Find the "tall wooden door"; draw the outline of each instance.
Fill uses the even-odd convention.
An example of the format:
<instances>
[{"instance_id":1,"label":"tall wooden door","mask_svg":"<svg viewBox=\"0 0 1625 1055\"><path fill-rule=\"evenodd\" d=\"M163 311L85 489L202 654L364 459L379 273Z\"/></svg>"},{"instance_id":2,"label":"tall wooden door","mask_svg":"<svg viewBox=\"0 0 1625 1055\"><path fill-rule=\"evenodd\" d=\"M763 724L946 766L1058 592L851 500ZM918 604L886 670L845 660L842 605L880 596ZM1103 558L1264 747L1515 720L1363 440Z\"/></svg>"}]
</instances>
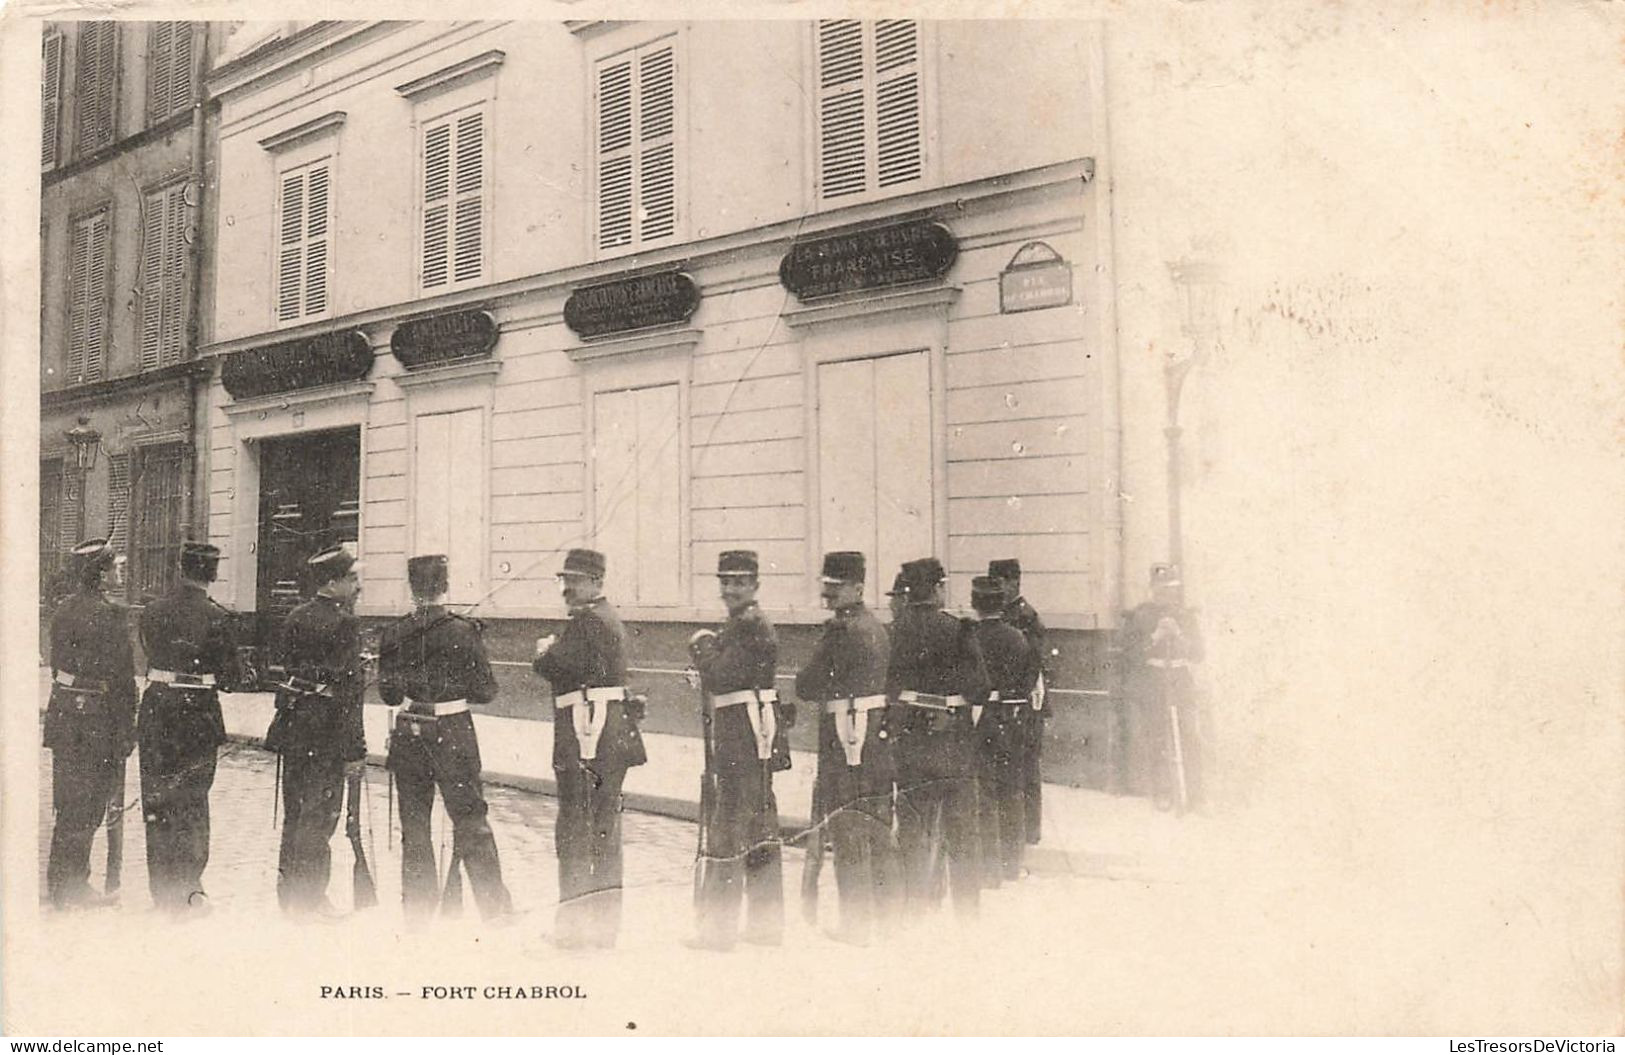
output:
<instances>
[{"instance_id":1,"label":"tall wooden door","mask_svg":"<svg viewBox=\"0 0 1625 1055\"><path fill-rule=\"evenodd\" d=\"M305 567L310 556L341 542L355 543L359 537L359 429L352 428L295 437L282 437L263 441L260 457L260 487L257 577L258 644L263 647L273 643L275 630L285 615L314 592Z\"/></svg>"}]
</instances>

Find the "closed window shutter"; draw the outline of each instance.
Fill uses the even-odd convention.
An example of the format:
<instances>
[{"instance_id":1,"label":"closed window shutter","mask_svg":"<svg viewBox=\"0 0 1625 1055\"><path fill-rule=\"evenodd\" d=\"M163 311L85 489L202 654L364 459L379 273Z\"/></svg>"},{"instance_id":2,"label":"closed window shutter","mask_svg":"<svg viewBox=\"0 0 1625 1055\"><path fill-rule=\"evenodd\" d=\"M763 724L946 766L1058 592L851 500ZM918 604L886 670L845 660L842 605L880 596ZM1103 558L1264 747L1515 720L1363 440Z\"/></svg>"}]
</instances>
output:
<instances>
[{"instance_id":1,"label":"closed window shutter","mask_svg":"<svg viewBox=\"0 0 1625 1055\"><path fill-rule=\"evenodd\" d=\"M485 143L483 113L476 111L460 116L456 123L456 165L455 188L456 198L453 261L453 282L462 282L479 278L483 272L484 189L483 156Z\"/></svg>"},{"instance_id":2,"label":"closed window shutter","mask_svg":"<svg viewBox=\"0 0 1625 1055\"><path fill-rule=\"evenodd\" d=\"M824 20L818 26L819 111L818 116L819 199L830 200L908 184L922 177L924 161L919 24L912 20L884 20L870 23L851 20Z\"/></svg>"},{"instance_id":3,"label":"closed window shutter","mask_svg":"<svg viewBox=\"0 0 1625 1055\"><path fill-rule=\"evenodd\" d=\"M140 268L141 312L141 332L139 344L140 370L156 369L160 364L163 333L163 296L165 253L165 192L160 192L146 197L144 203Z\"/></svg>"},{"instance_id":4,"label":"closed window shutter","mask_svg":"<svg viewBox=\"0 0 1625 1055\"><path fill-rule=\"evenodd\" d=\"M129 519L131 514L130 493L130 455L126 452L109 457L109 522L108 537L113 550L128 557Z\"/></svg>"},{"instance_id":5,"label":"closed window shutter","mask_svg":"<svg viewBox=\"0 0 1625 1055\"><path fill-rule=\"evenodd\" d=\"M73 227L70 257L70 274L67 379L67 384L76 384L84 381L89 302L88 298L91 242L89 221L80 221Z\"/></svg>"},{"instance_id":6,"label":"closed window shutter","mask_svg":"<svg viewBox=\"0 0 1625 1055\"><path fill-rule=\"evenodd\" d=\"M191 108L193 93L193 30L191 22L176 22L174 26L171 78L168 114Z\"/></svg>"},{"instance_id":7,"label":"closed window shutter","mask_svg":"<svg viewBox=\"0 0 1625 1055\"><path fill-rule=\"evenodd\" d=\"M282 176L281 182L276 269L276 317L278 321L290 321L321 314L327 310L329 302L330 165L324 161Z\"/></svg>"},{"instance_id":8,"label":"closed window shutter","mask_svg":"<svg viewBox=\"0 0 1625 1055\"><path fill-rule=\"evenodd\" d=\"M89 280L87 284L87 318L85 362L85 380L92 382L103 377L109 322L108 280L110 231L107 212L101 212L93 219L90 232Z\"/></svg>"},{"instance_id":9,"label":"closed window shutter","mask_svg":"<svg viewBox=\"0 0 1625 1055\"><path fill-rule=\"evenodd\" d=\"M615 248L631 244L633 207L632 60L628 58L600 68L598 82L598 244L600 249Z\"/></svg>"},{"instance_id":10,"label":"closed window shutter","mask_svg":"<svg viewBox=\"0 0 1625 1055\"><path fill-rule=\"evenodd\" d=\"M149 52L148 91L148 123L156 123L167 117L171 110L174 38L177 22L152 22L150 30L151 38Z\"/></svg>"},{"instance_id":11,"label":"closed window shutter","mask_svg":"<svg viewBox=\"0 0 1625 1055\"><path fill-rule=\"evenodd\" d=\"M425 128L423 151L423 202L422 285L426 289L445 285L449 279L451 156L451 127L448 122Z\"/></svg>"},{"instance_id":12,"label":"closed window shutter","mask_svg":"<svg viewBox=\"0 0 1625 1055\"><path fill-rule=\"evenodd\" d=\"M303 314L307 316L316 315L326 311L328 304L328 243L330 188L329 167L324 164L310 168L306 175L305 256L304 267L304 297Z\"/></svg>"},{"instance_id":13,"label":"closed window shutter","mask_svg":"<svg viewBox=\"0 0 1625 1055\"><path fill-rule=\"evenodd\" d=\"M107 287L109 232L107 211L103 210L77 222L73 228L70 262L68 359L68 384L78 384L98 380L103 373L108 310Z\"/></svg>"},{"instance_id":14,"label":"closed window shutter","mask_svg":"<svg viewBox=\"0 0 1625 1055\"><path fill-rule=\"evenodd\" d=\"M82 153L88 153L112 142L114 135L114 82L116 70L117 28L115 23L103 21L81 23L76 90L80 106L78 150Z\"/></svg>"},{"instance_id":15,"label":"closed window shutter","mask_svg":"<svg viewBox=\"0 0 1625 1055\"><path fill-rule=\"evenodd\" d=\"M646 243L673 235L676 229L675 164L675 49L669 45L639 55L639 110L638 115L640 154L638 179L639 191L640 242Z\"/></svg>"},{"instance_id":16,"label":"closed window shutter","mask_svg":"<svg viewBox=\"0 0 1625 1055\"><path fill-rule=\"evenodd\" d=\"M64 550L71 549L81 541L81 501L83 485L83 475L75 469L64 467L60 480L61 492L61 505L59 547Z\"/></svg>"},{"instance_id":17,"label":"closed window shutter","mask_svg":"<svg viewBox=\"0 0 1625 1055\"><path fill-rule=\"evenodd\" d=\"M49 34L44 39L42 46L42 124L41 163L45 168L54 165L56 161L61 95L63 37L58 34Z\"/></svg>"},{"instance_id":18,"label":"closed window shutter","mask_svg":"<svg viewBox=\"0 0 1625 1055\"><path fill-rule=\"evenodd\" d=\"M160 365L169 366L179 362L182 354L185 322L183 315L185 301L183 295L186 261L185 228L186 214L185 185L174 185L166 191L164 206L165 253L164 262L163 319L164 329L160 346Z\"/></svg>"},{"instance_id":19,"label":"closed window shutter","mask_svg":"<svg viewBox=\"0 0 1625 1055\"><path fill-rule=\"evenodd\" d=\"M863 24L853 20L822 20L818 26L819 111L818 116L819 145L820 197L827 200L860 193L867 189L869 164L867 151Z\"/></svg>"},{"instance_id":20,"label":"closed window shutter","mask_svg":"<svg viewBox=\"0 0 1625 1055\"><path fill-rule=\"evenodd\" d=\"M302 298L302 232L304 224L304 204L305 174L301 172L282 177L277 275L277 320L284 321L298 318L301 312Z\"/></svg>"}]
</instances>

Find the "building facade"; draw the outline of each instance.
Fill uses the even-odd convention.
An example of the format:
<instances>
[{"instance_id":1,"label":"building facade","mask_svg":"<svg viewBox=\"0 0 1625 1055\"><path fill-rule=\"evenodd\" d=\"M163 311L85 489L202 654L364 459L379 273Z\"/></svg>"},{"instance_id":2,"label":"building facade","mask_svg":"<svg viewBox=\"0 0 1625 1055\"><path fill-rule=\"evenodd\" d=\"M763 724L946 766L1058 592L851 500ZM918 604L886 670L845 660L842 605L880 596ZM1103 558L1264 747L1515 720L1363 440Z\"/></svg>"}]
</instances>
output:
<instances>
[{"instance_id":1,"label":"building facade","mask_svg":"<svg viewBox=\"0 0 1625 1055\"><path fill-rule=\"evenodd\" d=\"M108 536L129 557L129 601L161 592L173 579L179 542L203 524L196 483L207 466L197 460L193 442L207 390L198 379L196 310L204 161L200 97L207 38L201 23L85 21L46 24L42 40L41 351L40 537L41 597L47 606L61 590L62 554L85 537Z\"/></svg>"},{"instance_id":2,"label":"building facade","mask_svg":"<svg viewBox=\"0 0 1625 1055\"><path fill-rule=\"evenodd\" d=\"M208 80L217 181L206 229L213 263L206 313L210 378L197 436L207 480L207 537L222 548L220 599L257 617L261 642L303 592L302 560L332 542L353 544L364 564L361 614L392 617L409 606L405 560L418 551L450 554L453 602L486 621L510 713L551 717L527 668L531 642L565 614L554 579L566 548L586 544L608 554L608 593L633 630L637 684L651 692L651 728L693 732L684 645L693 628L720 618L714 571L719 550L748 546L762 555L762 603L781 628L783 672L790 674L817 634L819 554L832 548L864 550L875 605L903 560L936 554L950 570L950 604L968 609L970 580L993 558L1020 558L1028 597L1055 630L1054 773L1083 784L1108 783L1112 714L1101 661L1122 600L1118 387L1107 194L1095 176L1104 148L1098 36L1083 22L837 22L319 23L225 29Z\"/></svg>"}]
</instances>

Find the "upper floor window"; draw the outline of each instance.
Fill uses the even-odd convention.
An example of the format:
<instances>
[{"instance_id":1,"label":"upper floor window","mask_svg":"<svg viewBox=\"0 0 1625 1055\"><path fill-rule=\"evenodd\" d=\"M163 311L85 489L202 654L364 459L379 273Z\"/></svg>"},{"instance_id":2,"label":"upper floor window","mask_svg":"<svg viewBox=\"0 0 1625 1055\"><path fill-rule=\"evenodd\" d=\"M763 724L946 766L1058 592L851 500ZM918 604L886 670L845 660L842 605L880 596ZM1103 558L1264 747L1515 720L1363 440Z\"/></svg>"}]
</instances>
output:
<instances>
[{"instance_id":1,"label":"upper floor window","mask_svg":"<svg viewBox=\"0 0 1625 1055\"><path fill-rule=\"evenodd\" d=\"M178 183L150 193L144 199L139 283L141 306L139 353L141 370L150 370L178 363L182 357L183 344L186 265L185 227L186 223L185 183Z\"/></svg>"},{"instance_id":2,"label":"upper floor window","mask_svg":"<svg viewBox=\"0 0 1625 1055\"><path fill-rule=\"evenodd\" d=\"M818 95L816 121L817 199L822 202L875 193L920 180L924 173L920 29L914 20L819 20L816 29Z\"/></svg>"},{"instance_id":3,"label":"upper floor window","mask_svg":"<svg viewBox=\"0 0 1625 1055\"><path fill-rule=\"evenodd\" d=\"M100 380L103 376L108 338L110 305L109 296L110 234L109 210L105 207L73 221L69 275L69 313L66 384L72 385Z\"/></svg>"},{"instance_id":4,"label":"upper floor window","mask_svg":"<svg viewBox=\"0 0 1625 1055\"><path fill-rule=\"evenodd\" d=\"M486 114L482 105L434 119L421 125L422 178L420 264L421 286L426 290L446 288L480 279L486 271Z\"/></svg>"},{"instance_id":5,"label":"upper floor window","mask_svg":"<svg viewBox=\"0 0 1625 1055\"><path fill-rule=\"evenodd\" d=\"M92 152L113 142L116 132L115 99L115 84L117 76L118 24L110 21L88 21L80 24L75 92L78 103L78 123L77 152L82 155Z\"/></svg>"},{"instance_id":6,"label":"upper floor window","mask_svg":"<svg viewBox=\"0 0 1625 1055\"><path fill-rule=\"evenodd\" d=\"M282 171L279 188L275 312L277 321L284 322L322 315L328 310L331 156Z\"/></svg>"},{"instance_id":7,"label":"upper floor window","mask_svg":"<svg viewBox=\"0 0 1625 1055\"><path fill-rule=\"evenodd\" d=\"M59 133L59 120L62 92L62 67L64 39L60 33L52 32L45 34L42 43L42 116L41 166L47 169L56 163Z\"/></svg>"},{"instance_id":8,"label":"upper floor window","mask_svg":"<svg viewBox=\"0 0 1625 1055\"><path fill-rule=\"evenodd\" d=\"M677 56L676 38L668 37L604 59L597 66L594 86L596 242L599 251L641 247L675 237L678 229L677 196L678 149Z\"/></svg>"},{"instance_id":9,"label":"upper floor window","mask_svg":"<svg viewBox=\"0 0 1625 1055\"><path fill-rule=\"evenodd\" d=\"M191 22L151 22L148 73L148 125L156 124L190 107L193 100L193 30Z\"/></svg>"}]
</instances>

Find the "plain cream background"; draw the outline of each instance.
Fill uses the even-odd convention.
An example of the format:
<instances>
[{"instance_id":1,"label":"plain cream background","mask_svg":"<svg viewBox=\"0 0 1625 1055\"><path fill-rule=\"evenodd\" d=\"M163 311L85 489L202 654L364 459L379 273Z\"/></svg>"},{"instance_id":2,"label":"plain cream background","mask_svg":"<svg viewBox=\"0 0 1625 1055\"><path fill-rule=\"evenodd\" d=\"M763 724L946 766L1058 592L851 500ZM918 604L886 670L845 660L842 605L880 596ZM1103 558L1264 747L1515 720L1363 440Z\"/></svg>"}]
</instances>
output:
<instances>
[{"instance_id":1,"label":"plain cream background","mask_svg":"<svg viewBox=\"0 0 1625 1055\"><path fill-rule=\"evenodd\" d=\"M404 947L371 932L128 927L113 934L42 925L37 906L34 572L37 198L30 151L6 157L0 325L4 397L0 577L11 589L3 609L4 1030L14 1034L493 1032L696 1032L915 1032L1597 1034L1621 1029L1622 904L1621 350L1623 8L1617 3L1143 3L912 4L908 13L945 16L1087 16L1103 19L1124 415L1161 416L1160 356L1185 347L1169 262L1198 256L1221 264L1220 331L1185 387L1187 580L1204 613L1229 806L1211 825L1223 850L1179 885L1070 884L1011 941L837 962L802 951L716 961L716 978L696 979L678 953L540 968L503 946ZM423 981L580 982L595 995L579 1005L332 1005L311 998L328 976L349 984L405 960ZM61 17L67 5L10 5L0 35L5 142L34 143L38 32L24 15ZM1125 479L1145 482L1131 497L1130 584L1161 547L1160 431L1130 426L1124 436ZM692 17L892 14L897 5L690 5ZM443 6L277 5L277 15L444 16ZM857 995L855 1016L835 1020L813 995L832 980ZM196 5L188 18L272 17L264 5ZM534 11L573 18L637 13L577 3ZM111 4L94 10L159 18L175 8Z\"/></svg>"}]
</instances>

